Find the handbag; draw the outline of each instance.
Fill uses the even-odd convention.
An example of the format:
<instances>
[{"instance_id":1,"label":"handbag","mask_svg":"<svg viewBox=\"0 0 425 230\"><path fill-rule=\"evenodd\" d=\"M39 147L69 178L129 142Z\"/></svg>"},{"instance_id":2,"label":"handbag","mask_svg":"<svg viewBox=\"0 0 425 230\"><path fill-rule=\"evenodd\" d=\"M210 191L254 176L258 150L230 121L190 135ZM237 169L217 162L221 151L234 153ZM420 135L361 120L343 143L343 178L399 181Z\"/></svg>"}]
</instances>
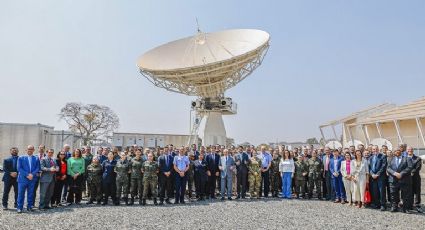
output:
<instances>
[{"instance_id":1,"label":"handbag","mask_svg":"<svg viewBox=\"0 0 425 230\"><path fill-rule=\"evenodd\" d=\"M370 204L371 202L371 195L369 187L369 184L366 184L366 188L364 198L364 203L366 204Z\"/></svg>"}]
</instances>

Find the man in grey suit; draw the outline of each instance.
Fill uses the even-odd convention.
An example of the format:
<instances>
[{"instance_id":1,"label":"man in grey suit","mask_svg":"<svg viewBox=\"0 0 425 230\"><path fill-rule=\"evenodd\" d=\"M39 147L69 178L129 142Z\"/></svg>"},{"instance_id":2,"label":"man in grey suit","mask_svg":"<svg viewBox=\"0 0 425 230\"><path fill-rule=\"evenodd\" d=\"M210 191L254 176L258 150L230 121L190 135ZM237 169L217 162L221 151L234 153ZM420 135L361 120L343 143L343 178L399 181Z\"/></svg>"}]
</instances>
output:
<instances>
[{"instance_id":1,"label":"man in grey suit","mask_svg":"<svg viewBox=\"0 0 425 230\"><path fill-rule=\"evenodd\" d=\"M219 166L221 178L221 196L222 196L221 200L225 200L225 191L227 187L227 194L228 200L232 200L232 173L235 169L235 162L232 156L229 156L228 152L228 148L223 150L223 155L220 159Z\"/></svg>"},{"instance_id":2,"label":"man in grey suit","mask_svg":"<svg viewBox=\"0 0 425 230\"><path fill-rule=\"evenodd\" d=\"M47 151L47 156L42 159L40 163L40 167L42 172L41 174L40 181L40 198L39 209L50 209L49 205L54 191L55 179L55 175L56 173L59 169L57 165L55 160L53 158L54 151L55 150L51 149Z\"/></svg>"}]
</instances>

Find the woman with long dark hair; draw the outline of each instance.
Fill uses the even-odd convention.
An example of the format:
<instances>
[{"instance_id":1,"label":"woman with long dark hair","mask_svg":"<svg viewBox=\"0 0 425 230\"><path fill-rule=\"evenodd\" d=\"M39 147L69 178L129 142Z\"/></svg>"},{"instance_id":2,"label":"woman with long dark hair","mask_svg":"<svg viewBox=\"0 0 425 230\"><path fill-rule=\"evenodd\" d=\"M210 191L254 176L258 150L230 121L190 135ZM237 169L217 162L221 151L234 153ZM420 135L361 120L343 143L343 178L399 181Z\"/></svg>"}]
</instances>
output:
<instances>
[{"instance_id":1,"label":"woman with long dark hair","mask_svg":"<svg viewBox=\"0 0 425 230\"><path fill-rule=\"evenodd\" d=\"M56 173L56 178L54 190L54 194L51 200L52 207L62 206L61 205L61 197L63 188L67 180L67 162L65 158L66 157L64 152L62 151L57 154L57 156L56 163L59 169Z\"/></svg>"},{"instance_id":2,"label":"woman with long dark hair","mask_svg":"<svg viewBox=\"0 0 425 230\"><path fill-rule=\"evenodd\" d=\"M67 164L67 170L69 177L70 175L69 193L67 198L67 202L70 204L80 204L82 197L82 187L83 177L85 170L85 162L83 158L82 157L82 153L80 149L75 149L73 153L71 158L68 159Z\"/></svg>"}]
</instances>

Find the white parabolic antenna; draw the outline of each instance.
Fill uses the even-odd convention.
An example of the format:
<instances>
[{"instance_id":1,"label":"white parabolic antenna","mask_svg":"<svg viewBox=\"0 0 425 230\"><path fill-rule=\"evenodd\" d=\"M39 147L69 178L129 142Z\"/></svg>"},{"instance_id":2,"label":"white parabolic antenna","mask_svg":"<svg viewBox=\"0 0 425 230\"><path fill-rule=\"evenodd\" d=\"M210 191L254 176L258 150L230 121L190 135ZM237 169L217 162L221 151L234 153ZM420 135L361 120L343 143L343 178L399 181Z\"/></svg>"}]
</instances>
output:
<instances>
[{"instance_id":1,"label":"white parabolic antenna","mask_svg":"<svg viewBox=\"0 0 425 230\"><path fill-rule=\"evenodd\" d=\"M156 86L167 90L192 96L198 96L197 100L192 102L192 107L196 112L198 121L193 125L191 137L197 137L201 118L206 118L205 126L201 135L204 145L226 144L226 132L222 118L222 114L236 114L237 105L229 98L224 98L224 92L241 81L254 71L261 63L269 47L270 36L267 32L253 29L234 29L208 33L204 33L198 30L196 35L170 42L149 51L140 57L137 64L141 74Z\"/></svg>"}]
</instances>

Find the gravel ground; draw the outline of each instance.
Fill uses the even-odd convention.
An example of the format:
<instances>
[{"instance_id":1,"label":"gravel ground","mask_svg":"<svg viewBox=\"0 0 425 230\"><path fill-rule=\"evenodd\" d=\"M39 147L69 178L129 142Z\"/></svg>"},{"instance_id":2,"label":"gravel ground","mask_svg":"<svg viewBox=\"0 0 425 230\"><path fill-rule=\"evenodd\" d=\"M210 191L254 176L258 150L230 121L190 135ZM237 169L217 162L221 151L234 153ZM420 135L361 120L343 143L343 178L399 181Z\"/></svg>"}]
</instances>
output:
<instances>
[{"instance_id":1,"label":"gravel ground","mask_svg":"<svg viewBox=\"0 0 425 230\"><path fill-rule=\"evenodd\" d=\"M85 205L62 207L46 211L37 211L30 213L17 214L15 210L0 210L0 229L152 229L248 229L362 229L366 228L371 229L424 229L425 223L425 214L419 214L415 213L410 215L399 213L382 212L378 210L360 209L346 205L336 204L327 201L307 200L262 199L258 200L226 201L222 202L218 200L201 202L194 202L183 205L153 206L152 201L148 201L148 205L144 207L138 205L132 206L89 206ZM425 201L425 179L423 179L422 200ZM2 185L0 185L0 191L3 191Z\"/></svg>"}]
</instances>

